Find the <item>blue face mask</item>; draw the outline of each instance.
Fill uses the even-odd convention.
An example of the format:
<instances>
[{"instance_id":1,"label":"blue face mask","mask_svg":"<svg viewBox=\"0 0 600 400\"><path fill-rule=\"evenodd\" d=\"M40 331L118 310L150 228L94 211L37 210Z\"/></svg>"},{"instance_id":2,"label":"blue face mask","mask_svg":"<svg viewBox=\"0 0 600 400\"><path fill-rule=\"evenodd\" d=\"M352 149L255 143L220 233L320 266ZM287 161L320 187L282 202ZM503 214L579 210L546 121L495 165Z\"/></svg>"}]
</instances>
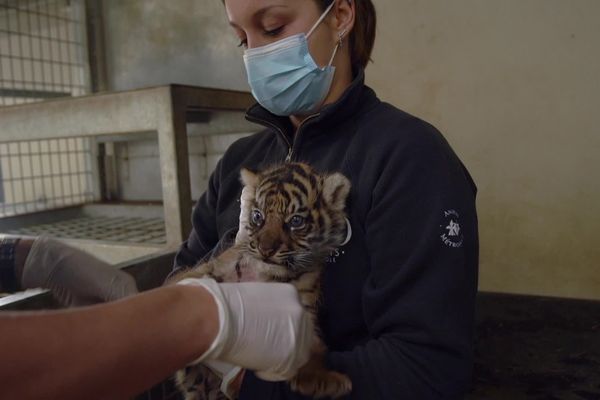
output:
<instances>
[{"instance_id":1,"label":"blue face mask","mask_svg":"<svg viewBox=\"0 0 600 400\"><path fill-rule=\"evenodd\" d=\"M331 64L341 43L342 33L327 66L322 68L316 64L309 51L307 39L327 15L335 3L334 0L307 34L301 33L261 47L246 50L244 54L244 60L251 89L254 96L261 105L272 113L279 116L304 115L314 112L319 108L330 90L335 70Z\"/></svg>"}]
</instances>

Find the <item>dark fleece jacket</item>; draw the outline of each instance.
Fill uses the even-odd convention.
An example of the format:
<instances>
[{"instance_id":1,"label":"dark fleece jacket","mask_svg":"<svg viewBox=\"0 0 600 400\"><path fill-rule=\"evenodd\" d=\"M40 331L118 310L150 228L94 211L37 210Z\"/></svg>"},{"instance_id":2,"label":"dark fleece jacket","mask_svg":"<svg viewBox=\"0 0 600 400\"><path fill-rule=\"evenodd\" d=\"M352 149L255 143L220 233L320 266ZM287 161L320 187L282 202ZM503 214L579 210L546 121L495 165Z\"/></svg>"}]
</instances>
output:
<instances>
[{"instance_id":1,"label":"dark fleece jacket","mask_svg":"<svg viewBox=\"0 0 600 400\"><path fill-rule=\"evenodd\" d=\"M241 167L258 169L288 160L307 162L319 171L340 171L353 183L346 208L353 232L350 241L331 256L323 274L320 322L325 341L330 350L328 361L331 367L349 375L354 385L349 399L460 399L470 385L473 357L474 312L478 270L478 234L475 201L476 187L468 172L442 135L431 125L379 100L371 89L364 85L364 72L359 70L353 82L340 99L306 120L295 133L288 118L276 117L257 104L248 110L247 119L265 126L266 130L235 142L222 157L210 179L207 190L196 204L193 214L193 230L176 257L176 268L192 265L213 249L225 232L238 226ZM283 383L264 382L247 372L241 391L241 400L304 399Z\"/></svg>"}]
</instances>

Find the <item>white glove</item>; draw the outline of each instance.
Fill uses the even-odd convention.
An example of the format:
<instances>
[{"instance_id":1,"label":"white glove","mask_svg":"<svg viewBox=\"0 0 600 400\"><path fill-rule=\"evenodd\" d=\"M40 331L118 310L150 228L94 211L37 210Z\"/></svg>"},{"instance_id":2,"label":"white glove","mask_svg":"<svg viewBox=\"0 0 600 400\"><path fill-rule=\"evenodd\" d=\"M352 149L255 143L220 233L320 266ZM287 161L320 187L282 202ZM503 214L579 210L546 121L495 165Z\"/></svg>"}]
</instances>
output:
<instances>
[{"instance_id":1,"label":"white glove","mask_svg":"<svg viewBox=\"0 0 600 400\"><path fill-rule=\"evenodd\" d=\"M202 286L212 294L218 307L219 323L219 332L210 347L195 363L206 360L217 360L257 371L257 375L263 379L275 381L289 379L295 375L296 371L308 361L314 330L310 316L303 309L296 290L291 284L253 282L217 284L213 279L185 279L177 283Z\"/></svg>"},{"instance_id":2,"label":"white glove","mask_svg":"<svg viewBox=\"0 0 600 400\"><path fill-rule=\"evenodd\" d=\"M202 363L212 370L215 374L221 378L221 384L220 389L225 395L229 399L234 399L237 397L233 390L231 386L232 381L238 376L243 369L238 366L217 360L206 360Z\"/></svg>"},{"instance_id":3,"label":"white glove","mask_svg":"<svg viewBox=\"0 0 600 400\"><path fill-rule=\"evenodd\" d=\"M135 281L132 276L102 261L90 254L43 235L35 240L25 261L21 280L23 288L35 288L40 287L49 289L63 305L84 305L108 301L116 300L138 292Z\"/></svg>"}]
</instances>

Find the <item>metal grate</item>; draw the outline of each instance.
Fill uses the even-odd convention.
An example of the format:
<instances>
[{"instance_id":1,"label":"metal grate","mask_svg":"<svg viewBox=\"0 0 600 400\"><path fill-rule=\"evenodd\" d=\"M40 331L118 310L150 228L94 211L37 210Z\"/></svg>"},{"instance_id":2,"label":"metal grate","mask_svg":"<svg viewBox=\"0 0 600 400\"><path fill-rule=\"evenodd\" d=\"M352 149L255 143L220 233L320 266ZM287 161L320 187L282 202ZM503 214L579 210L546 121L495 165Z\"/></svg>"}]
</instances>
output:
<instances>
[{"instance_id":1,"label":"metal grate","mask_svg":"<svg viewBox=\"0 0 600 400\"><path fill-rule=\"evenodd\" d=\"M89 70L87 60L87 48L85 36L85 23L83 0L0 0L0 106L18 104L58 97L83 95L89 92Z\"/></svg>"},{"instance_id":2,"label":"metal grate","mask_svg":"<svg viewBox=\"0 0 600 400\"><path fill-rule=\"evenodd\" d=\"M58 97L83 95L89 92L89 70L87 61L87 43L85 35L85 13L83 0L0 0L0 106L5 106L26 103ZM78 138L4 143L0 143L0 217L20 214L76 204L94 200L92 181L92 140Z\"/></svg>"},{"instance_id":3,"label":"metal grate","mask_svg":"<svg viewBox=\"0 0 600 400\"><path fill-rule=\"evenodd\" d=\"M156 244L162 244L166 243L164 221L162 218L134 218L112 217L95 217L88 216L84 217L74 218L46 224L39 224L8 231L10 234L36 236L43 234L61 238L112 241L131 243Z\"/></svg>"},{"instance_id":4,"label":"metal grate","mask_svg":"<svg viewBox=\"0 0 600 400\"><path fill-rule=\"evenodd\" d=\"M70 138L66 139L56 139L0 143L0 163L1 177L0 184L3 194L0 198L0 217L15 215L51 209L94 201L97 196L94 190L93 164L94 158L94 152L92 146L92 139L84 138Z\"/></svg>"}]
</instances>

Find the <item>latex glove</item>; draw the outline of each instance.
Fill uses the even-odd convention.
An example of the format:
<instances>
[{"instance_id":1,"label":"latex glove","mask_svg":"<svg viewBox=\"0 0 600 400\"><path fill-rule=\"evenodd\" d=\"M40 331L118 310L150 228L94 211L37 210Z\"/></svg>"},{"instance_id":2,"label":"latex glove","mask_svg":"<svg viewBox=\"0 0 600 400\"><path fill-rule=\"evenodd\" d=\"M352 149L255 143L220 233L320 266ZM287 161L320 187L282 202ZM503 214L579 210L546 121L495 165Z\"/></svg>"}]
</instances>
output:
<instances>
[{"instance_id":1,"label":"latex glove","mask_svg":"<svg viewBox=\"0 0 600 400\"><path fill-rule=\"evenodd\" d=\"M220 388L221 392L225 394L228 399L233 399L237 398L237 391L232 387L232 383L238 376L243 370L241 367L225 362L217 360L206 360L202 363L212 370L215 374L221 378L221 384Z\"/></svg>"},{"instance_id":2,"label":"latex glove","mask_svg":"<svg viewBox=\"0 0 600 400\"><path fill-rule=\"evenodd\" d=\"M218 360L256 371L258 376L266 380L276 381L289 379L295 375L297 370L308 361L314 330L310 316L304 311L295 288L291 284L253 282L217 284L213 279L185 279L177 283L202 286L212 294L218 307L219 323L219 332L210 347L195 363L205 360Z\"/></svg>"},{"instance_id":3,"label":"latex glove","mask_svg":"<svg viewBox=\"0 0 600 400\"><path fill-rule=\"evenodd\" d=\"M24 264L21 282L24 288L35 288L39 287L49 289L63 305L83 305L116 300L138 292L135 281L132 276L99 259L88 253L42 235L34 241Z\"/></svg>"}]
</instances>

